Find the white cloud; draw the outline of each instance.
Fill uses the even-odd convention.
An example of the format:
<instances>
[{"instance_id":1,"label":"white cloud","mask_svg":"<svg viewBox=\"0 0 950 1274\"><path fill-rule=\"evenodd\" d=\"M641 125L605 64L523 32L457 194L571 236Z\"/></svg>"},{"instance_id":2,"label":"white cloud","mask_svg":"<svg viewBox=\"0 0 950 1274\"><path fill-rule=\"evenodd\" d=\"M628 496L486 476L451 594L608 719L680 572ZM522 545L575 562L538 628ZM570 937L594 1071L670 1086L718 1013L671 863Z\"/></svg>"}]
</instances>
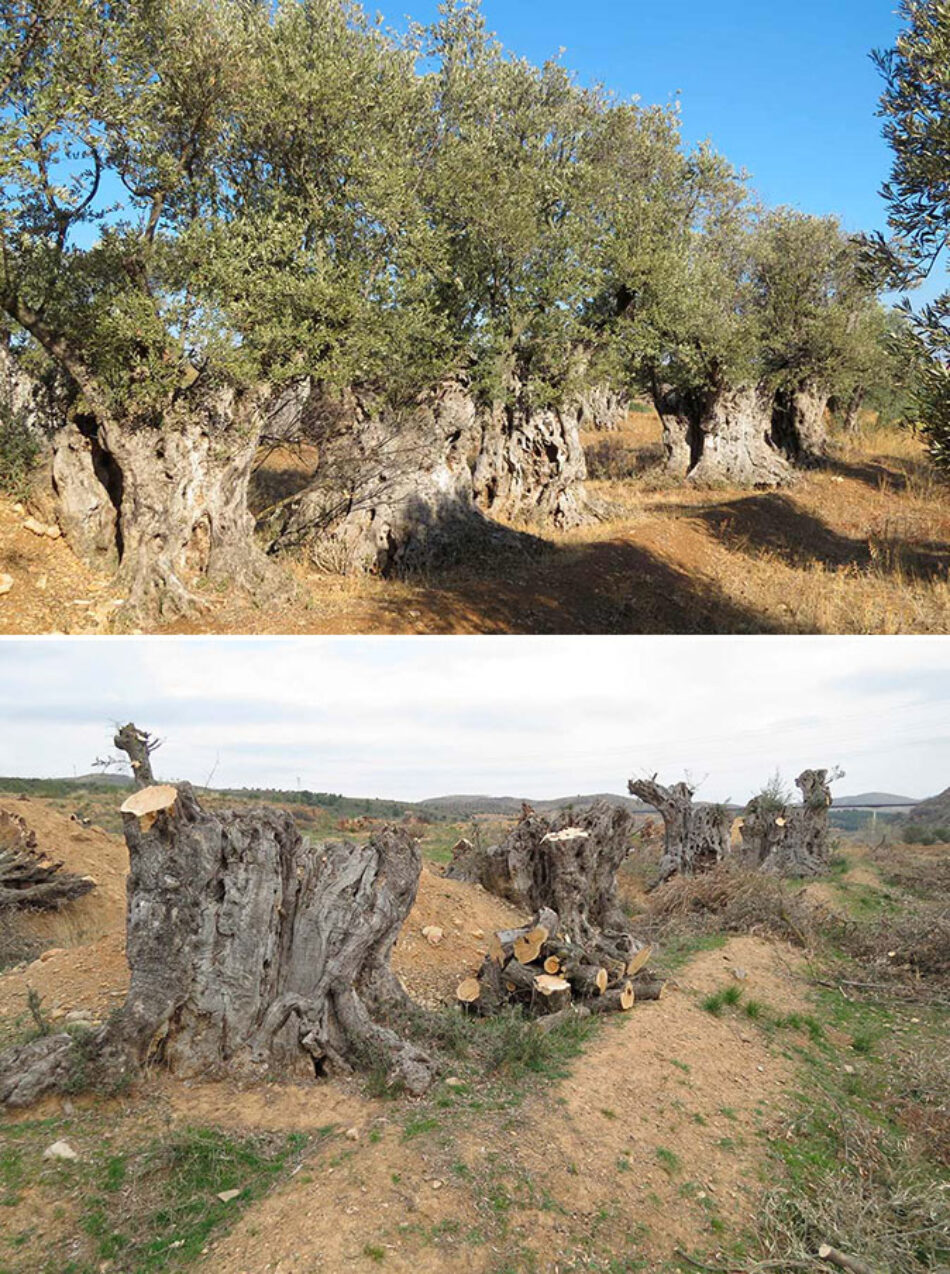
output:
<instances>
[{"instance_id":1,"label":"white cloud","mask_svg":"<svg viewBox=\"0 0 950 1274\"><path fill-rule=\"evenodd\" d=\"M88 771L93 757L110 750L112 721L133 719L167 738L159 768L165 775L203 782L215 764L215 784L302 787L408 799L461 791L545 797L595 790L622 791L630 774L656 771L675 779L690 771L708 798L744 798L778 766L789 778L807 765L841 764L849 773L842 790L881 788L923 796L950 784L950 742L946 727L950 682L950 649L944 638L474 638L8 640L0 644L0 774L57 775Z\"/></svg>"}]
</instances>

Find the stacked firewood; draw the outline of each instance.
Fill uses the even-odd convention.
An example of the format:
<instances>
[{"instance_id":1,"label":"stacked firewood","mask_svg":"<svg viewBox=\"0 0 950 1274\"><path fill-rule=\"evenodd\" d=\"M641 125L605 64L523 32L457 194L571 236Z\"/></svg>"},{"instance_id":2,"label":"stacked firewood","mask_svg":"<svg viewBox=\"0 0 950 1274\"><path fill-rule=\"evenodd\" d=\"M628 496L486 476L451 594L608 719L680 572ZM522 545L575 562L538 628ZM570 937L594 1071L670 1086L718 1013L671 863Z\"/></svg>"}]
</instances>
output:
<instances>
[{"instance_id":1,"label":"stacked firewood","mask_svg":"<svg viewBox=\"0 0 950 1274\"><path fill-rule=\"evenodd\" d=\"M566 1015L579 1008L594 1013L630 1011L637 1000L659 1000L665 984L645 971L652 952L650 946L641 946L625 959L579 945L563 932L557 913L544 907L527 927L496 932L489 941L489 949L477 977L465 979L457 989L457 1000L468 1011L485 1017L496 1014L509 1005L519 1005L528 1016Z\"/></svg>"},{"instance_id":2,"label":"stacked firewood","mask_svg":"<svg viewBox=\"0 0 950 1274\"><path fill-rule=\"evenodd\" d=\"M15 907L44 909L57 908L91 891L96 885L95 879L63 870L63 862L52 859L38 848L35 835L20 816L0 809L0 908Z\"/></svg>"}]
</instances>

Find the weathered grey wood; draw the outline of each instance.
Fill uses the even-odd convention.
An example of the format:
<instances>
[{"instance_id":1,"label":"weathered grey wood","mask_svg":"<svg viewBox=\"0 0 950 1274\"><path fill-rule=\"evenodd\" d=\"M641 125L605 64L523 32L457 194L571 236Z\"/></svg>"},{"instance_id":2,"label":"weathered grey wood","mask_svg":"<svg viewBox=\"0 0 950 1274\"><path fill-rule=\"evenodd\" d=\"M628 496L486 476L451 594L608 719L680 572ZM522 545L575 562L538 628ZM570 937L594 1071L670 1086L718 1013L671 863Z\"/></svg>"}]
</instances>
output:
<instances>
[{"instance_id":1,"label":"weathered grey wood","mask_svg":"<svg viewBox=\"0 0 950 1274\"><path fill-rule=\"evenodd\" d=\"M678 875L692 875L713 868L730 853L730 822L728 813L722 806L693 804L694 789L682 782L667 788L652 780L629 780L628 791L659 811L664 823L665 837L664 851L660 864L659 883Z\"/></svg>"},{"instance_id":2,"label":"weathered grey wood","mask_svg":"<svg viewBox=\"0 0 950 1274\"><path fill-rule=\"evenodd\" d=\"M336 411L321 407L327 392L316 386L290 404L308 424L308 439L319 448L320 462L308 489L266 518L267 533L280 548L303 548L319 568L340 573L368 573L388 576L464 560L472 549L517 544L528 549L542 544L528 536L516 537L496 520L531 524L537 528L574 526L583 519L585 464L574 415L569 412L527 412L512 408L490 410L476 405L468 385L462 380L448 382L398 414L354 393L343 397Z\"/></svg>"},{"instance_id":3,"label":"weathered grey wood","mask_svg":"<svg viewBox=\"0 0 950 1274\"><path fill-rule=\"evenodd\" d=\"M114 737L114 745L128 756L134 782L137 788L145 788L155 783L151 761L151 756L160 743L152 737L149 732L138 729L132 722L118 729Z\"/></svg>"},{"instance_id":4,"label":"weathered grey wood","mask_svg":"<svg viewBox=\"0 0 950 1274\"><path fill-rule=\"evenodd\" d=\"M51 858L38 846L35 834L19 815L5 809L0 811L0 909L56 909L91 892L97 885L93 878L63 870L64 863Z\"/></svg>"},{"instance_id":5,"label":"weathered grey wood","mask_svg":"<svg viewBox=\"0 0 950 1274\"><path fill-rule=\"evenodd\" d=\"M793 464L799 467L814 467L823 463L827 455L828 431L826 414L829 396L816 381L805 381L799 386L781 391L776 397L773 412L773 436L777 444Z\"/></svg>"},{"instance_id":6,"label":"weathered grey wood","mask_svg":"<svg viewBox=\"0 0 950 1274\"><path fill-rule=\"evenodd\" d=\"M743 859L750 866L771 874L787 877L809 877L825 874L829 865L831 849L829 817L832 799L827 770L806 770L795 781L802 794L802 806L786 806L764 797L753 798L744 814L741 829Z\"/></svg>"},{"instance_id":7,"label":"weathered grey wood","mask_svg":"<svg viewBox=\"0 0 950 1274\"><path fill-rule=\"evenodd\" d=\"M445 872L450 878L470 881L530 912L550 906L559 918L559 936L587 952L586 963L603 963L606 955L621 960L640 947L632 935L630 922L619 904L616 873L630 850L634 823L628 810L602 802L577 814L565 811L551 819L532 813L523 818L501 845L484 848L466 847L453 858Z\"/></svg>"},{"instance_id":8,"label":"weathered grey wood","mask_svg":"<svg viewBox=\"0 0 950 1274\"><path fill-rule=\"evenodd\" d=\"M764 387L735 387L722 386L701 394L683 395L662 388L657 391L655 402L663 423L668 473L701 486L723 484L753 487L776 487L789 483L793 476L787 460L773 440L772 396Z\"/></svg>"},{"instance_id":9,"label":"weathered grey wood","mask_svg":"<svg viewBox=\"0 0 950 1274\"><path fill-rule=\"evenodd\" d=\"M132 979L124 1006L87 1046L89 1077L112 1081L158 1063L181 1076L287 1077L383 1067L415 1094L426 1090L435 1075L435 1062L391 1027L414 1009L390 967L391 951L415 898L421 867L419 846L404 829L381 830L365 845L335 842L306 846L288 813L269 809L211 812L203 809L190 785L180 785L176 804L147 827L131 814L123 815L130 860L126 947ZM24 1054L0 1057L0 1090L21 1101L59 1084L63 1073L65 1043L26 1057L35 1074L16 1079L11 1071L24 1069Z\"/></svg>"},{"instance_id":10,"label":"weathered grey wood","mask_svg":"<svg viewBox=\"0 0 950 1274\"><path fill-rule=\"evenodd\" d=\"M117 563L119 585L128 594L122 617L168 618L206 605L195 589L202 580L223 581L231 587L253 591L258 598L275 592L275 574L253 537L254 523L247 504L248 486L264 417L258 395L218 391L183 400L181 408L156 422L135 425L119 420L100 420L57 432L53 439L52 483L64 533L75 553L97 567Z\"/></svg>"}]
</instances>

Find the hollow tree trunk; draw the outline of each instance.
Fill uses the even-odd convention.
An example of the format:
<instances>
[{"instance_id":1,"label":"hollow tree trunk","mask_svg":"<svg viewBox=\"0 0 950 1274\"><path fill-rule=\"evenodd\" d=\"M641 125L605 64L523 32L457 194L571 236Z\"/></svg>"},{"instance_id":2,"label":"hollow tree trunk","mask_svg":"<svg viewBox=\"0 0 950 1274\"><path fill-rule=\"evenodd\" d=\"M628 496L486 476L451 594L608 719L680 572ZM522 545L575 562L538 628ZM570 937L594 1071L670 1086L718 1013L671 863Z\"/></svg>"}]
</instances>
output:
<instances>
[{"instance_id":1,"label":"hollow tree trunk","mask_svg":"<svg viewBox=\"0 0 950 1274\"><path fill-rule=\"evenodd\" d=\"M273 577L264 554L253 541L253 521L247 506L248 483L262 425L257 397L223 391L204 401L198 409L169 415L159 425L134 427L116 420L73 424L55 437L52 477L62 529L74 551L95 566L117 566L119 583L129 594L123 614L130 618L165 619L202 604L194 589L207 582L260 593L273 586Z\"/></svg>"},{"instance_id":2,"label":"hollow tree trunk","mask_svg":"<svg viewBox=\"0 0 950 1274\"><path fill-rule=\"evenodd\" d=\"M741 829L743 857L747 864L768 873L786 877L806 877L824 874L828 870L831 846L828 813L833 803L826 770L807 770L795 780L802 794L803 804L796 807L778 807L759 798L753 799L745 812Z\"/></svg>"},{"instance_id":3,"label":"hollow tree trunk","mask_svg":"<svg viewBox=\"0 0 950 1274\"><path fill-rule=\"evenodd\" d=\"M517 406L501 406L480 415L481 436L473 472L473 496L478 507L489 515L542 528L568 529L582 524L586 518L584 486L587 474L584 452L580 442L576 413L568 409L527 410Z\"/></svg>"},{"instance_id":4,"label":"hollow tree trunk","mask_svg":"<svg viewBox=\"0 0 950 1274\"><path fill-rule=\"evenodd\" d=\"M772 431L775 441L792 463L800 467L814 467L823 463L827 453L828 434L826 417L829 395L815 382L806 382L796 388L782 391L775 398Z\"/></svg>"},{"instance_id":5,"label":"hollow tree trunk","mask_svg":"<svg viewBox=\"0 0 950 1274\"><path fill-rule=\"evenodd\" d=\"M467 845L458 849L445 873L450 878L475 883L533 914L548 908L557 914L561 931L577 946L594 955L623 959L633 954L641 946L632 938L631 925L619 902L616 875L630 848L634 824L628 810L601 802L576 816L566 811L551 819L532 813L521 821L501 845L484 848Z\"/></svg>"},{"instance_id":6,"label":"hollow tree trunk","mask_svg":"<svg viewBox=\"0 0 950 1274\"><path fill-rule=\"evenodd\" d=\"M749 387L736 389L724 387L701 394L682 395L661 387L653 396L662 421L667 473L700 485L724 483L737 486L772 487L784 485L792 479L787 461L772 442L771 399L762 389Z\"/></svg>"},{"instance_id":7,"label":"hollow tree trunk","mask_svg":"<svg viewBox=\"0 0 950 1274\"><path fill-rule=\"evenodd\" d=\"M423 1092L433 1080L435 1063L381 1020L406 1015L413 1006L389 966L394 943L415 899L421 868L420 849L405 831L381 831L363 846L332 842L310 847L303 842L289 813L269 809L213 813L203 809L190 785L182 784L173 807L147 823L128 813L122 817L130 858L126 947L132 982L123 1008L83 1046L89 1078L115 1080L159 1063L180 1076L291 1077L370 1068L382 1064L413 1093ZM21 1106L61 1084L73 1065L74 1042L67 1036L52 1036L0 1056L0 1102Z\"/></svg>"},{"instance_id":8,"label":"hollow tree trunk","mask_svg":"<svg viewBox=\"0 0 950 1274\"><path fill-rule=\"evenodd\" d=\"M663 819L665 830L665 841L658 883L662 883L675 875L694 875L713 868L729 854L731 848L729 815L723 807L714 805L694 805L693 800L694 791L685 783L679 783L668 789L653 780L630 780L628 787L630 793L657 809Z\"/></svg>"},{"instance_id":9,"label":"hollow tree trunk","mask_svg":"<svg viewBox=\"0 0 950 1274\"><path fill-rule=\"evenodd\" d=\"M583 518L585 463L573 417L543 411L530 416L478 410L464 382L449 382L401 417L353 397L346 409L334 414L291 402L289 407L318 420L319 465L309 489L270 516L268 530L276 546L285 549L303 548L317 567L340 573L368 573L390 576L462 560L475 548L517 547L532 552L541 542L511 531L495 519L524 522L538 527L574 525ZM314 387L311 394L318 400L323 392Z\"/></svg>"}]
</instances>

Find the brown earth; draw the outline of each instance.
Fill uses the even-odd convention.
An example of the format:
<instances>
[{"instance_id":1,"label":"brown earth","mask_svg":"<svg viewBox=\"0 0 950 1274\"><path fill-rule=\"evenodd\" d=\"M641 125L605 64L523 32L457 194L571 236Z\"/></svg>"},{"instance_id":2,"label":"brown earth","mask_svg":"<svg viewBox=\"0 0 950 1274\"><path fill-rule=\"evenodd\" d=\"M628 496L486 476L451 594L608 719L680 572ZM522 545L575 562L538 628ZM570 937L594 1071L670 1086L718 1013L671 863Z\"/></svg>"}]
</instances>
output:
<instances>
[{"instance_id":1,"label":"brown earth","mask_svg":"<svg viewBox=\"0 0 950 1274\"><path fill-rule=\"evenodd\" d=\"M151 1130L179 1125L319 1133L327 1146L285 1184L243 1213L231 1232L213 1241L203 1267L221 1274L301 1274L372 1268L382 1250L387 1268L398 1271L486 1271L498 1268L492 1244L466 1239L484 1230L487 1209L511 1209L505 1243L550 1255L543 1269L558 1269L558 1253L624 1254L654 1269L679 1247L714 1241L721 1226L736 1234L754 1223L767 1130L777 1117L791 1078L791 1066L754 1027L704 1013L699 998L732 982L734 967L745 970L744 989L774 1009L785 1011L805 1006L799 958L788 946L740 936L692 960L660 1003L639 1005L631 1016L607 1021L564 1080L543 1082L522 1104L449 1120L426 1136L409 1137L401 1108L365 1096L356 1081L242 1088L150 1077L111 1108L128 1136L136 1119ZM72 867L82 866L110 884L99 921L109 931L83 943L79 926L56 930L66 945L0 977L0 1034L25 1024L27 987L41 993L44 1009L56 1022L78 1009L99 1020L122 999L127 985L121 895L124 848L119 838L81 827L29 800L14 805ZM425 870L418 900L396 948L394 965L412 995L429 1005L452 1000L457 979L474 971L485 949L484 934L517 921L519 913L480 889ZM18 1118L56 1115L57 1098ZM422 928L435 924L445 932L437 946L422 935ZM88 1112L96 1101L85 1097L74 1103Z\"/></svg>"},{"instance_id":2,"label":"brown earth","mask_svg":"<svg viewBox=\"0 0 950 1274\"><path fill-rule=\"evenodd\" d=\"M284 566L296 594L265 611L239 597L209 596L209 612L165 628L163 632L390 633L682 633L943 632L950 630L950 507L947 490L928 467L921 445L909 434L873 428L839 446L825 470L803 474L788 491L695 490L665 483L650 466L658 454L659 421L646 413L631 415L617 434L584 437L591 455L608 449L589 488L607 514L605 520L550 538L543 553L512 551L409 582L324 576L291 561ZM0 600L0 633L110 632L117 615L115 588L77 563L62 540L51 541L25 531L10 501L0 498L0 570L14 576L14 589ZM259 474L262 501L295 476L273 457Z\"/></svg>"}]
</instances>

